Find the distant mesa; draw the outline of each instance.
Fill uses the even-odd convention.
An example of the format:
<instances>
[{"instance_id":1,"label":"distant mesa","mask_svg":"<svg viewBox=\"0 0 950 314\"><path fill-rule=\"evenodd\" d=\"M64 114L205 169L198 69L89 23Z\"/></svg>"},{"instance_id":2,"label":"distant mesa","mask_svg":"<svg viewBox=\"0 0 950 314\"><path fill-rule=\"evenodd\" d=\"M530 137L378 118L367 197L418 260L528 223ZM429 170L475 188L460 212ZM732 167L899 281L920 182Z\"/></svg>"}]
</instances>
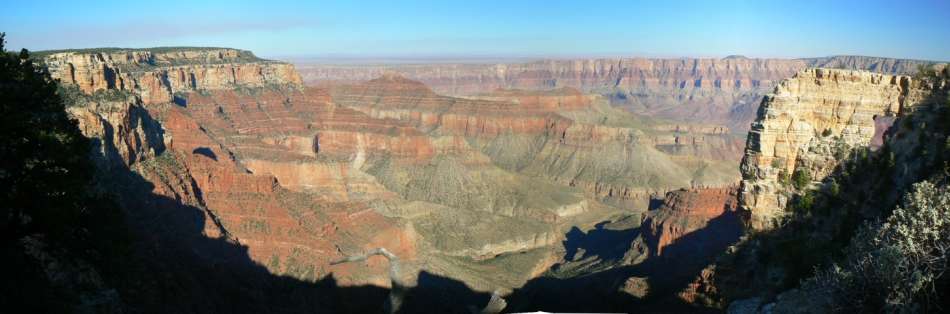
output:
<instances>
[{"instance_id":1,"label":"distant mesa","mask_svg":"<svg viewBox=\"0 0 950 314\"><path fill-rule=\"evenodd\" d=\"M436 93L449 96L483 96L498 89L547 90L563 87L572 87L586 94L600 94L614 106L642 115L690 123L712 123L724 125L738 132L746 131L756 116L758 104L779 82L806 68L821 67L867 70L887 74L913 74L920 65L929 65L935 63L930 61L855 56L838 56L800 59L752 58L740 55L731 55L724 58L670 58L566 59L484 64L466 63L359 65L332 65L309 63L297 63L304 82L310 85L327 84L335 82L363 82L377 78L384 73L397 73L405 78L421 82Z\"/></svg>"}]
</instances>

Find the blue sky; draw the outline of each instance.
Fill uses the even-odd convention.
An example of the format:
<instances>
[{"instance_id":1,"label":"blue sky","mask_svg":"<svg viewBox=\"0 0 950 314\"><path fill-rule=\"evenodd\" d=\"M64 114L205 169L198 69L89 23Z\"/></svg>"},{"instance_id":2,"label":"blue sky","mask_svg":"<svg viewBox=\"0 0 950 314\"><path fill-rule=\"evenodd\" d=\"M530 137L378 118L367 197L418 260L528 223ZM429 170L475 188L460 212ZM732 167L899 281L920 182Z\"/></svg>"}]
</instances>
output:
<instances>
[{"instance_id":1,"label":"blue sky","mask_svg":"<svg viewBox=\"0 0 950 314\"><path fill-rule=\"evenodd\" d=\"M755 57L805 57L850 54L950 61L950 0L862 1L801 0L719 1L516 1L471 0L467 1L186 1L172 0L150 1L4 1L0 15L0 30L7 33L8 48L33 50L98 47L219 46L248 49L266 57L565 57L584 56L715 57L737 54Z\"/></svg>"}]
</instances>

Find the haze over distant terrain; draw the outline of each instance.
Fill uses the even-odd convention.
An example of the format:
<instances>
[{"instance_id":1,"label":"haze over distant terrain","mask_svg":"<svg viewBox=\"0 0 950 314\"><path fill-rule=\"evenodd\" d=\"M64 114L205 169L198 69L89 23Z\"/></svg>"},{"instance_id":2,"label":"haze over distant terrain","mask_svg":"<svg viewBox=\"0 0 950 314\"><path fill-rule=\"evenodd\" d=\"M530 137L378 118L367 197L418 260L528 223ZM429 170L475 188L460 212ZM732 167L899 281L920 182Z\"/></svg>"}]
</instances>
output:
<instances>
[{"instance_id":1,"label":"haze over distant terrain","mask_svg":"<svg viewBox=\"0 0 950 314\"><path fill-rule=\"evenodd\" d=\"M728 1L476 1L265 1L163 1L159 8L150 3L108 0L85 3L70 1L39 2L19 1L5 5L0 28L8 33L9 47L35 50L100 47L209 46L247 49L267 58L314 57L378 59L395 58L438 58L469 59L500 58L580 58L633 56L650 57L724 57L730 55L791 58L855 55L950 61L950 43L938 39L950 37L950 2L937 0L889 1L882 0L806 1L781 2L736 0Z\"/></svg>"},{"instance_id":2,"label":"haze over distant terrain","mask_svg":"<svg viewBox=\"0 0 950 314\"><path fill-rule=\"evenodd\" d=\"M950 4L944 1L538 1L268 2L171 0L162 2L18 3L7 5L0 19L0 255L0 306L0 312L28 308L41 312L116 313L359 313L644 312L813 313L940 312L950 304L950 136L950 68Z\"/></svg>"}]
</instances>

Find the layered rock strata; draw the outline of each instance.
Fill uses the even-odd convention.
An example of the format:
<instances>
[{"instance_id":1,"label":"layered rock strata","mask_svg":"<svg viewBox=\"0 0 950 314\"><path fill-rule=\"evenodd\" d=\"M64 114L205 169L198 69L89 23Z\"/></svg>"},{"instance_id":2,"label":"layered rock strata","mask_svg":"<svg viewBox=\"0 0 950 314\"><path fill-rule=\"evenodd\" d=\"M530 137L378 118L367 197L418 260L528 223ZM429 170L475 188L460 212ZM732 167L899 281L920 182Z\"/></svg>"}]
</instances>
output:
<instances>
[{"instance_id":1,"label":"layered rock strata","mask_svg":"<svg viewBox=\"0 0 950 314\"><path fill-rule=\"evenodd\" d=\"M516 286L549 266L552 247L560 243L562 225L592 219L616 210L586 198L581 191L500 168L465 137L477 134L536 133L568 119L549 113L557 108L583 106L587 97L578 93L544 94L520 93L506 96L520 99L493 102L504 110L485 122L468 117L481 108L472 105L447 115L437 123L443 131L436 132L422 123L393 114L399 110L384 108L382 115L336 104L327 90L302 87L291 65L263 60L233 49L176 48L171 51L50 52L44 62L65 87L79 90L69 110L87 136L93 138L104 169L139 177L145 182L115 181L117 191L127 195L131 219L142 222L144 233L157 232L165 239L198 230L201 236L239 244L250 258L271 272L311 281L331 275L341 284L389 285L385 262L330 266L330 260L376 247L385 247L403 260L407 276L416 276L422 269L461 279L482 290ZM418 88L419 83L406 81L389 86L396 91L362 90L364 97L405 97L404 89ZM479 105L488 102L432 96L432 108L450 108L455 101ZM498 255L529 251L512 261L491 262ZM181 238L183 251L203 237ZM224 263L211 253L201 254L210 263ZM176 223L148 224L159 216ZM485 276L515 267L503 276ZM174 201L152 202L151 198ZM151 205L135 206L136 201Z\"/></svg>"},{"instance_id":2,"label":"layered rock strata","mask_svg":"<svg viewBox=\"0 0 950 314\"><path fill-rule=\"evenodd\" d=\"M51 76L63 83L76 86L84 93L108 90L124 91L136 94L147 104L169 102L174 100L174 94L188 91L226 89L241 87L260 87L270 85L301 85L301 78L290 64L259 59L249 52L231 49L187 49L183 48L162 52L143 50L105 50L101 52L80 52L72 51L45 53L43 61L50 70Z\"/></svg>"},{"instance_id":3,"label":"layered rock strata","mask_svg":"<svg viewBox=\"0 0 950 314\"><path fill-rule=\"evenodd\" d=\"M794 176L819 181L829 175L852 148L869 146L876 139L879 146L881 138L896 116L900 116L922 97L911 78L906 76L880 74L860 71L825 69L820 68L800 71L792 78L781 82L772 93L765 97L748 137L746 151L741 164L742 180L740 192L740 206L751 213L751 225L757 229L769 229L782 221L792 188L790 179Z\"/></svg>"},{"instance_id":4,"label":"layered rock strata","mask_svg":"<svg viewBox=\"0 0 950 314\"><path fill-rule=\"evenodd\" d=\"M438 93L449 95L481 95L500 89L548 90L563 87L574 87L586 93L598 93L610 99L612 103L641 114L684 121L724 124L738 130L745 130L753 119L761 97L782 80L805 68L817 66L867 70L891 74L905 74L915 72L918 65L931 63L926 61L850 56L804 59L759 59L734 56L721 59L656 59L634 58L611 59L548 60L535 62L499 64L336 65L297 63L305 82L312 84L363 81L375 78L386 73L397 73L411 79L421 81Z\"/></svg>"},{"instance_id":5,"label":"layered rock strata","mask_svg":"<svg viewBox=\"0 0 950 314\"><path fill-rule=\"evenodd\" d=\"M562 185L581 189L598 200L629 208L643 208L651 195L691 185L726 185L732 177L728 164L737 159L741 140L733 136L721 127L709 126L688 127L674 124L665 124L642 118L605 106L603 99L597 96L584 95L572 87L540 92L517 90L500 90L476 97L456 98L439 95L420 83L395 75L388 75L365 83L336 85L330 90L337 103L360 111L374 118L404 121L431 135L464 139L475 151L503 169L549 180Z\"/></svg>"},{"instance_id":6,"label":"layered rock strata","mask_svg":"<svg viewBox=\"0 0 950 314\"><path fill-rule=\"evenodd\" d=\"M701 237L694 237L689 244L691 248L678 248L678 252L667 252L666 255L684 254L688 255L694 253L707 252L706 255L713 255L719 252L709 247L724 247L737 240L742 230L737 212L737 187L714 188L687 189L668 192L665 197L661 207L645 216L641 227L646 243L654 250L650 253L655 256L664 256L664 249L676 243L688 235L699 230L708 233Z\"/></svg>"},{"instance_id":7,"label":"layered rock strata","mask_svg":"<svg viewBox=\"0 0 950 314\"><path fill-rule=\"evenodd\" d=\"M590 225L621 213L638 215L650 198L668 190L701 185L723 185L739 179L734 167L743 140L719 124L685 124L642 117L610 107L605 98L572 87L538 91L502 89L461 98L440 95L421 83L393 74L358 84L333 85L328 88L304 87L289 64L261 60L235 49L175 49L50 53L45 62L64 85L77 89L85 99L69 109L87 135L98 140L103 163L132 169L150 194L168 201L151 203L134 218L152 222L155 217L172 217L184 227L148 227L169 235L197 229L202 236L239 244L253 261L273 273L309 280L331 276L341 284L389 285L385 262L372 260L366 264L329 265L329 260L383 246L400 257L409 278L424 270L462 280L476 289L514 288L543 272L558 259L558 250L571 226ZM661 222L655 231L666 243L692 230L666 230ZM686 214L690 227L706 216ZM200 217L176 217L193 207Z\"/></svg>"}]
</instances>

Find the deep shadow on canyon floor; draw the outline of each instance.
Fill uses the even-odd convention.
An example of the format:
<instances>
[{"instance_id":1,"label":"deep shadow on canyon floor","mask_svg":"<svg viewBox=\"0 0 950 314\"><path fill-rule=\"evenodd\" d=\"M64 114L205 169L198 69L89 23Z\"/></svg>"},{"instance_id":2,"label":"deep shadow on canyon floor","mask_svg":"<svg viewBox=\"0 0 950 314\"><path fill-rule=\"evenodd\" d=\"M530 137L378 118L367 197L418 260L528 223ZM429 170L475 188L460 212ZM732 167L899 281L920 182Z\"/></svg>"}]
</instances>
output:
<instances>
[{"instance_id":1,"label":"deep shadow on canyon floor","mask_svg":"<svg viewBox=\"0 0 950 314\"><path fill-rule=\"evenodd\" d=\"M104 270L102 275L117 291L121 307L132 313L292 313L308 312L329 313L381 313L390 290L376 286L340 286L332 274L313 281L270 273L266 267L251 259L247 247L228 237L210 237L205 234L207 219L220 227L214 213L204 208L201 189L193 182L183 182L201 207L188 205L185 201L158 194L156 185L121 163L102 162L99 166L106 173L103 188L114 193L124 209L131 238L131 251L118 268ZM694 307L674 296L692 281L713 257L738 238L739 218L731 211L708 222L705 228L689 233L665 247L663 256L649 256L644 262L564 279L549 277L535 278L505 297L509 305L504 311L663 312L701 312L709 310ZM463 282L422 270L417 279L418 285L408 288L400 313L468 313L473 309L481 309L490 299L491 293L472 290ZM595 256L602 260L615 260L623 257L634 238L642 234L638 227L621 230L606 229L603 222L586 233L575 227L565 235L565 261L583 250L582 257ZM648 278L651 293L642 299L616 289L628 278L634 276ZM93 139L94 150L106 152L105 160L123 160L111 143ZM226 156L216 156L211 149L198 148L190 153L217 160ZM142 123L160 124L141 109ZM176 153L160 145L156 151L157 155ZM104 138L112 138L114 131L106 124Z\"/></svg>"},{"instance_id":2,"label":"deep shadow on canyon floor","mask_svg":"<svg viewBox=\"0 0 950 314\"><path fill-rule=\"evenodd\" d=\"M178 200L152 193L154 185L135 173L126 169L112 178L123 195L122 199L133 234L134 249L123 269L113 270L122 304L132 312L274 312L367 313L382 312L389 290L376 286L340 286L332 274L312 282L274 274L250 258L246 247L224 238L210 238L203 234L206 216L201 208L187 205ZM730 244L731 239L722 239L714 251L705 252L701 259L676 259L677 254L695 256L696 244L721 235L721 230L737 227L738 218L730 212L711 221L706 228L692 232L665 248L670 254L661 257L650 257L642 264L622 267L569 279L542 277L534 279L505 297L509 305L504 311L573 311L712 312L716 310L697 308L675 297L675 293L692 281L710 258ZM483 307L492 295L488 292L474 291L460 281L423 271L417 276L418 285L409 289L400 312L411 313L466 313ZM566 236L565 246L570 254L583 247L586 255L597 255L601 258L618 258L639 230L607 230L600 227L585 234L575 227ZM627 277L640 276L649 278L651 294L644 299L637 298L616 289Z\"/></svg>"}]
</instances>

